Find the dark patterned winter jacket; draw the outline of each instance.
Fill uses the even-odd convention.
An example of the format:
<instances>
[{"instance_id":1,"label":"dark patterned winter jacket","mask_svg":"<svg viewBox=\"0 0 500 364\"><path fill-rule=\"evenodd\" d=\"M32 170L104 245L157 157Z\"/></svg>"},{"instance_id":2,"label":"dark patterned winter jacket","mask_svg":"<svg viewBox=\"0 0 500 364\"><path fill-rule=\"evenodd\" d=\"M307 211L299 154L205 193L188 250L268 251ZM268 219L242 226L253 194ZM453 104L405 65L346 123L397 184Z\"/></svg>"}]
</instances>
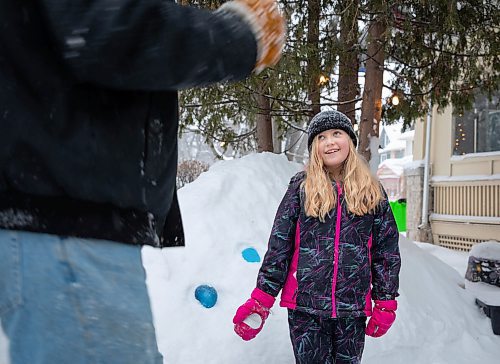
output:
<instances>
[{"instance_id":1,"label":"dark patterned winter jacket","mask_svg":"<svg viewBox=\"0 0 500 364\"><path fill-rule=\"evenodd\" d=\"M371 299L384 300L394 299L398 294L400 262L397 227L387 197L383 200L372 214L357 216L348 211L341 186L333 181L334 189L338 195L337 206L328 213L323 224L318 218L305 216L305 193L301 185L305 178L305 172L300 172L291 179L288 189L278 209L271 234L268 249L257 279L257 287L275 297L282 290L280 306L328 317L365 316L371 315Z\"/></svg>"}]
</instances>

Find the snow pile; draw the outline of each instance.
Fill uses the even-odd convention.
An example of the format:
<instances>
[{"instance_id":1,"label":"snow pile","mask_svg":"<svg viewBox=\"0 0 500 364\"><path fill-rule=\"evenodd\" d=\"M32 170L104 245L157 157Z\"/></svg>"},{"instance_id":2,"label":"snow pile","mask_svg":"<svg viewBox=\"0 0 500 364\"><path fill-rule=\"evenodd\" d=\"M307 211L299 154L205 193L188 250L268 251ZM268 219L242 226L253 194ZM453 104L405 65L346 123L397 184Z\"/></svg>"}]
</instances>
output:
<instances>
[{"instance_id":1,"label":"snow pile","mask_svg":"<svg viewBox=\"0 0 500 364\"><path fill-rule=\"evenodd\" d=\"M376 364L380 363L389 364L410 363L414 364L435 363L464 363L495 362L500 354L500 337L495 337L491 330L489 319L482 315L475 305L473 297L460 287L464 280L455 270L404 237L400 236L400 244L402 259L402 267L400 279L400 296L398 300L399 305L396 322L390 332L380 340L368 339L363 364L368 363Z\"/></svg>"},{"instance_id":2,"label":"snow pile","mask_svg":"<svg viewBox=\"0 0 500 364\"><path fill-rule=\"evenodd\" d=\"M194 182L178 191L186 232L186 247L160 250L149 247L143 249L144 263L148 277L147 281L150 292L159 348L164 355L166 364L251 364L260 363L289 364L294 362L289 336L286 310L275 305L261 333L251 342L243 342L233 331L232 318L237 307L246 301L254 286L260 264L244 258L242 252L252 247L262 259L267 248L267 241L277 207L287 187L290 177L304 167L287 161L286 157L269 154L259 154L232 161L218 162ZM447 364L496 363L500 355L500 337L492 333L490 320L476 308L473 297L458 285L463 284L463 277L452 268L405 238L401 236L402 269L401 273L399 305L396 322L388 334L379 339L367 338L363 364ZM213 308L205 308L195 297L196 288L202 285L214 287L217 292L217 300ZM5 356L0 347L0 364Z\"/></svg>"},{"instance_id":3,"label":"snow pile","mask_svg":"<svg viewBox=\"0 0 500 364\"><path fill-rule=\"evenodd\" d=\"M260 363L287 364L294 362L288 331L286 309L275 306L261 333L251 342L243 342L233 331L232 318L237 307L245 302L254 286L260 263L249 263L240 255L245 248L254 247L262 258L267 248L267 241L277 207L286 189L290 177L303 167L288 162L284 157L269 154L249 155L239 160L218 162L197 180L179 191L180 202L185 224L187 247L159 250L144 248L144 258L156 324L160 351L165 355L165 363L206 364ZM378 339L367 338L363 364L419 364L496 362L500 354L500 338L492 333L490 320L484 316L474 304L474 298L461 288L463 277L452 268L405 238L401 237L402 265L398 317L394 326L386 336ZM202 284L213 286L218 292L218 302L213 308L206 309L193 297L196 287ZM464 259L464 270L468 262Z\"/></svg>"},{"instance_id":4,"label":"snow pile","mask_svg":"<svg viewBox=\"0 0 500 364\"><path fill-rule=\"evenodd\" d=\"M417 246L423 249L441 260L448 265L455 269L459 274L461 278L465 277L466 272L469 253L467 252L452 250L441 246L428 243L420 242L414 242Z\"/></svg>"},{"instance_id":5,"label":"snow pile","mask_svg":"<svg viewBox=\"0 0 500 364\"><path fill-rule=\"evenodd\" d=\"M277 208L287 188L290 177L303 168L300 164L291 163L283 156L266 153L247 156L237 160L218 162L192 183L179 190L179 198L186 236L186 247L158 250L145 247L143 254L148 279L160 350L165 355L165 363L173 364L208 363L219 364L279 362L294 363L292 350L288 342L288 329L286 311L276 306L263 331L255 341L243 342L233 331L232 319L237 307L246 301L255 285L260 263L249 263L242 256L243 250L254 247L262 259L267 248L267 242ZM194 297L196 287L203 284L214 287L218 293L217 305L209 309L202 306Z\"/></svg>"},{"instance_id":6,"label":"snow pile","mask_svg":"<svg viewBox=\"0 0 500 364\"><path fill-rule=\"evenodd\" d=\"M469 255L478 258L500 261L500 242L492 240L491 241L487 241L480 243L474 245L470 251Z\"/></svg>"},{"instance_id":7,"label":"snow pile","mask_svg":"<svg viewBox=\"0 0 500 364\"><path fill-rule=\"evenodd\" d=\"M500 306L500 287L494 284L488 284L495 281L498 282L500 273L500 243L497 241L488 241L476 244L472 248L469 254L469 265L466 277L465 284L466 289L473 295L486 304L492 306Z\"/></svg>"}]
</instances>

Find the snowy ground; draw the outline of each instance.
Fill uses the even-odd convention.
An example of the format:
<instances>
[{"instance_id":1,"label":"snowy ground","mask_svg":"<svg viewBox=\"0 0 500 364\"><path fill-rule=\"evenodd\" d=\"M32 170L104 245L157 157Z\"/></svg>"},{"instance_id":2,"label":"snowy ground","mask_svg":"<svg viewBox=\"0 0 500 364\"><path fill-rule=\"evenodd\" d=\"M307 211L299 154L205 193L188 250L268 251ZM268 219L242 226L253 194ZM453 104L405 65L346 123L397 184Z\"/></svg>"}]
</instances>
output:
<instances>
[{"instance_id":1,"label":"snowy ground","mask_svg":"<svg viewBox=\"0 0 500 364\"><path fill-rule=\"evenodd\" d=\"M415 242L416 245L439 259L456 270L459 274L462 279L465 275L469 254L466 252L462 252L448 249L437 245L426 243L419 242Z\"/></svg>"},{"instance_id":2,"label":"snowy ground","mask_svg":"<svg viewBox=\"0 0 500 364\"><path fill-rule=\"evenodd\" d=\"M259 363L288 364L294 362L288 335L286 310L276 305L263 330L255 340L246 343L233 333L232 317L237 307L246 300L253 287L260 264L246 262L240 253L246 248L253 247L263 256L276 209L291 177L302 166L290 163L283 157L270 154L249 155L239 160L219 162L194 182L178 191L185 227L187 247L160 250L144 247L143 254L157 332L159 349L163 353L167 364L232 364ZM387 335L379 339L367 338L363 364L453 364L496 363L500 355L500 337L492 333L490 321L474 306L474 298L461 287L468 255L427 244L411 242L402 236L400 242L402 262L398 316L395 325ZM206 309L194 299L195 288L202 284L213 286L218 292L218 303L212 308ZM5 340L0 340L0 363L6 362Z\"/></svg>"}]
</instances>

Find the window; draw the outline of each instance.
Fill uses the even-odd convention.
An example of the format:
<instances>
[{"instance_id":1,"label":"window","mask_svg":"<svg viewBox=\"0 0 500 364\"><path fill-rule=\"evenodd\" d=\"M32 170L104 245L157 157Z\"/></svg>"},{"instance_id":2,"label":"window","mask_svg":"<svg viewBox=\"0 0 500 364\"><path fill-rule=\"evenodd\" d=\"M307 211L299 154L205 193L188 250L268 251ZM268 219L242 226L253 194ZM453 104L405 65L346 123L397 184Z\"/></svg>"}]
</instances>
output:
<instances>
[{"instance_id":1,"label":"window","mask_svg":"<svg viewBox=\"0 0 500 364\"><path fill-rule=\"evenodd\" d=\"M454 146L453 155L460 155L470 153L474 153L500 151L500 110L499 99L500 93L496 92L490 100L486 95L477 95L474 102L472 109L467 111L462 115L458 115L454 117Z\"/></svg>"},{"instance_id":2,"label":"window","mask_svg":"<svg viewBox=\"0 0 500 364\"><path fill-rule=\"evenodd\" d=\"M381 132L380 139L380 146L383 150L385 148L388 143L389 143L387 134L385 130L385 128L383 128Z\"/></svg>"}]
</instances>

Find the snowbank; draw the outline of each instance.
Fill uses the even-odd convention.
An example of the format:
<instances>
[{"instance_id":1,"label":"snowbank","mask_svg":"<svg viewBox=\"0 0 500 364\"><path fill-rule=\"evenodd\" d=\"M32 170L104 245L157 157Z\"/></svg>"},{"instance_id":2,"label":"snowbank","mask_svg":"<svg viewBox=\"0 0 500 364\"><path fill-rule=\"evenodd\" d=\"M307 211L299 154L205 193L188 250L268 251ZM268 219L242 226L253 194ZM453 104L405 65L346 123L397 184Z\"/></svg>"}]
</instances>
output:
<instances>
[{"instance_id":1,"label":"snowbank","mask_svg":"<svg viewBox=\"0 0 500 364\"><path fill-rule=\"evenodd\" d=\"M459 274L461 278L465 277L466 272L469 253L460 251L452 250L441 246L423 242L414 242L417 246L443 261L445 263L455 269Z\"/></svg>"},{"instance_id":2,"label":"snowbank","mask_svg":"<svg viewBox=\"0 0 500 364\"><path fill-rule=\"evenodd\" d=\"M260 363L287 364L295 362L289 340L286 310L276 305L263 330L255 340L245 343L233 333L232 317L237 307L247 299L254 286L260 263L247 263L241 256L242 249L253 246L262 257L266 251L267 241L276 209L286 189L290 177L303 167L288 162L285 158L270 154L249 155L238 160L217 163L193 183L180 190L180 203L185 223L187 247L159 251L152 248L144 248L144 257L156 323L160 350L165 356L165 363L206 364ZM490 321L476 308L473 297L460 287L463 283L463 275L405 238L401 237L402 264L398 317L394 326L386 336L378 339L367 338L363 364L419 364L496 362L500 354L500 338L492 333ZM214 308L206 309L194 299L194 290L201 283L217 288L219 299Z\"/></svg>"},{"instance_id":3,"label":"snowbank","mask_svg":"<svg viewBox=\"0 0 500 364\"><path fill-rule=\"evenodd\" d=\"M256 339L244 343L233 331L232 318L236 308L246 300L254 286L260 263L248 263L242 256L242 250L254 247L262 258L267 248L267 242L276 209L287 187L289 180L302 166L288 162L285 157L269 154L249 155L239 160L218 162L194 182L178 191L186 232L186 247L160 250L145 246L143 253L159 346L167 364L250 364L260 363L289 364L294 362L292 350L289 340L286 310L276 305L263 330ZM474 298L460 286L463 282L463 275L405 238L401 237L402 268L401 272L399 306L396 322L388 334L379 339L367 338L363 364L449 364L496 363L500 355L500 336L493 335L490 321L474 306ZM196 287L204 284L215 287L219 299L213 308L205 308L193 297ZM0 363L5 363L5 351L0 346Z\"/></svg>"},{"instance_id":4,"label":"snowbank","mask_svg":"<svg viewBox=\"0 0 500 364\"><path fill-rule=\"evenodd\" d=\"M253 247L263 257L267 247L267 241L277 208L292 176L304 167L298 164L291 163L283 156L265 153L247 156L237 160L218 162L192 183L179 190L179 198L186 234L186 247L161 250L146 247L143 252L157 330L160 351L165 354L165 363L173 364L206 363L220 364L247 363L293 363L293 354L288 343L288 332L286 310L275 307L271 318L266 324L266 328L256 340L244 343L233 331L232 318L237 307L246 301L254 287L260 263L247 263L242 256L244 248ZM194 299L194 292L197 286L204 284L214 287L218 293L218 302L212 309L206 309Z\"/></svg>"}]
</instances>

